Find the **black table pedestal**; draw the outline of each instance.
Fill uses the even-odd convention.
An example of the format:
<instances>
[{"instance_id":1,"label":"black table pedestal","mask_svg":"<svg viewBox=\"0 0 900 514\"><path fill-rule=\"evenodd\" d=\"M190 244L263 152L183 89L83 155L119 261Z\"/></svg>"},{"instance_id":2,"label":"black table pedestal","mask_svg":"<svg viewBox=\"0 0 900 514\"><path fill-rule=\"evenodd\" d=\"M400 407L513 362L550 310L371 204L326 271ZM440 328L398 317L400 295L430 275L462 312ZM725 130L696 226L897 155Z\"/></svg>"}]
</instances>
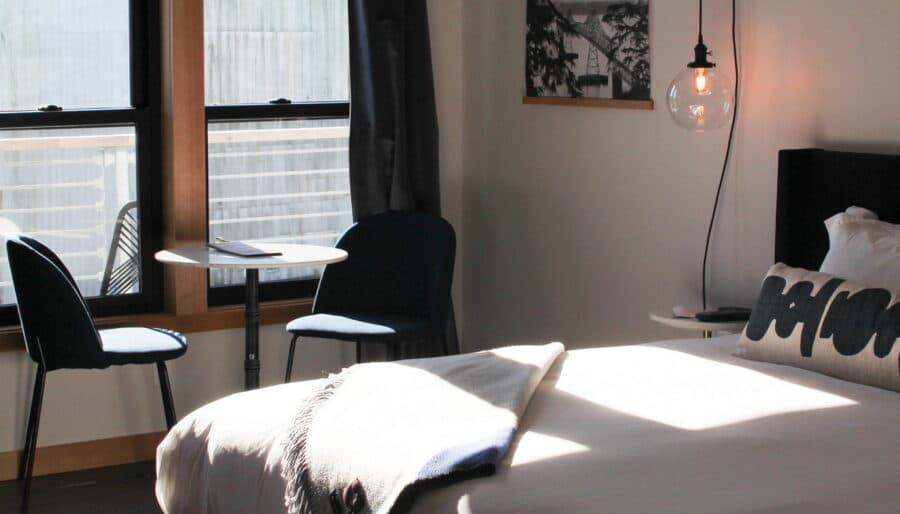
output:
<instances>
[{"instance_id":1,"label":"black table pedestal","mask_svg":"<svg viewBox=\"0 0 900 514\"><path fill-rule=\"evenodd\" d=\"M259 269L246 269L245 328L245 390L257 389L259 385L259 372L260 368L259 351Z\"/></svg>"}]
</instances>

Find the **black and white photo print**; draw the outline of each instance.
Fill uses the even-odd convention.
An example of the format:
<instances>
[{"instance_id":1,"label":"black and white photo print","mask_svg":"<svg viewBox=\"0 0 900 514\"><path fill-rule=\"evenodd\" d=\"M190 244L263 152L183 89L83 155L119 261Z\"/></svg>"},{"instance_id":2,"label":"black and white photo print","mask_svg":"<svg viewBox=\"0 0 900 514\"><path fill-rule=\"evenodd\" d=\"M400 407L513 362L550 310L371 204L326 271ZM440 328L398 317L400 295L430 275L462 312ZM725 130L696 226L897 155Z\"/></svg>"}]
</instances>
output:
<instances>
[{"instance_id":1,"label":"black and white photo print","mask_svg":"<svg viewBox=\"0 0 900 514\"><path fill-rule=\"evenodd\" d=\"M526 68L525 72L526 98L550 97L576 99L603 99L650 101L649 18L649 0L590 1L578 0L527 0Z\"/></svg>"}]
</instances>

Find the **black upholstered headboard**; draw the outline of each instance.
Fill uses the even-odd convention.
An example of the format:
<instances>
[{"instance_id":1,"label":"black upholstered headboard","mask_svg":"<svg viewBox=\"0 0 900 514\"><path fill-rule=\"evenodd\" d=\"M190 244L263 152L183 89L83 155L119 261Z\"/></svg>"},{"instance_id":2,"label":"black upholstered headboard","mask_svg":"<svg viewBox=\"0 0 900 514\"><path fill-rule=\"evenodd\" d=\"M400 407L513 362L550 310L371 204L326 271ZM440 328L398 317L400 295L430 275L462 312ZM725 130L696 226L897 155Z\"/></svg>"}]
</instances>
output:
<instances>
[{"instance_id":1,"label":"black upholstered headboard","mask_svg":"<svg viewBox=\"0 0 900 514\"><path fill-rule=\"evenodd\" d=\"M778 189L776 219L775 260L796 267L817 270L828 249L827 233L823 223L825 219L854 205L872 210L884 221L900 225L900 156L829 151L817 149L783 150L779 153Z\"/></svg>"}]
</instances>

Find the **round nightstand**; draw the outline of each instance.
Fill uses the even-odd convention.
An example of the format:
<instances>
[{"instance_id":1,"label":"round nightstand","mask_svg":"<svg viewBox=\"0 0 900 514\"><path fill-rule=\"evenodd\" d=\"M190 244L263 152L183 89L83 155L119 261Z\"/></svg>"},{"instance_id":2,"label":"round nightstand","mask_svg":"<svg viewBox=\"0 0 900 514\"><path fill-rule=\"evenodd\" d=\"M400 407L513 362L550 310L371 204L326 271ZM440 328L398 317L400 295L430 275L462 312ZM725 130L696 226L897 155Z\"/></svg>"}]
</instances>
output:
<instances>
[{"instance_id":1,"label":"round nightstand","mask_svg":"<svg viewBox=\"0 0 900 514\"><path fill-rule=\"evenodd\" d=\"M670 327L688 330L693 330L702 332L704 338L710 338L714 332L739 332L743 330L747 322L743 321L717 322L704 322L690 318L674 318L671 313L656 312L650 314L650 319L656 322Z\"/></svg>"}]
</instances>

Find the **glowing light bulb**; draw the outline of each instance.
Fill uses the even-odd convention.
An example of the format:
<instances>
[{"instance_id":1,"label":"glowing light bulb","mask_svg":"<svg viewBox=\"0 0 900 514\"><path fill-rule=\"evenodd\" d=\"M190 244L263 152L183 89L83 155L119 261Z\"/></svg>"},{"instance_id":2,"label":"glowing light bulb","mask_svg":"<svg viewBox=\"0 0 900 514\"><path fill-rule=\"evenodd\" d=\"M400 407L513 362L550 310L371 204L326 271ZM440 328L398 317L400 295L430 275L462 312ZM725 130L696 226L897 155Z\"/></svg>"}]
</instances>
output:
<instances>
[{"instance_id":1,"label":"glowing light bulb","mask_svg":"<svg viewBox=\"0 0 900 514\"><path fill-rule=\"evenodd\" d=\"M709 90L706 69L704 68L697 68L694 72L694 85L695 91L699 94L708 94Z\"/></svg>"},{"instance_id":2,"label":"glowing light bulb","mask_svg":"<svg viewBox=\"0 0 900 514\"><path fill-rule=\"evenodd\" d=\"M732 90L729 80L714 68L687 67L680 72L671 83L667 92L667 101L670 113L677 125L686 129L697 131L713 130L724 126L731 116L734 103Z\"/></svg>"},{"instance_id":3,"label":"glowing light bulb","mask_svg":"<svg viewBox=\"0 0 900 514\"><path fill-rule=\"evenodd\" d=\"M705 105L692 105L690 108L691 112L698 120L702 122L702 121L705 116Z\"/></svg>"}]
</instances>

